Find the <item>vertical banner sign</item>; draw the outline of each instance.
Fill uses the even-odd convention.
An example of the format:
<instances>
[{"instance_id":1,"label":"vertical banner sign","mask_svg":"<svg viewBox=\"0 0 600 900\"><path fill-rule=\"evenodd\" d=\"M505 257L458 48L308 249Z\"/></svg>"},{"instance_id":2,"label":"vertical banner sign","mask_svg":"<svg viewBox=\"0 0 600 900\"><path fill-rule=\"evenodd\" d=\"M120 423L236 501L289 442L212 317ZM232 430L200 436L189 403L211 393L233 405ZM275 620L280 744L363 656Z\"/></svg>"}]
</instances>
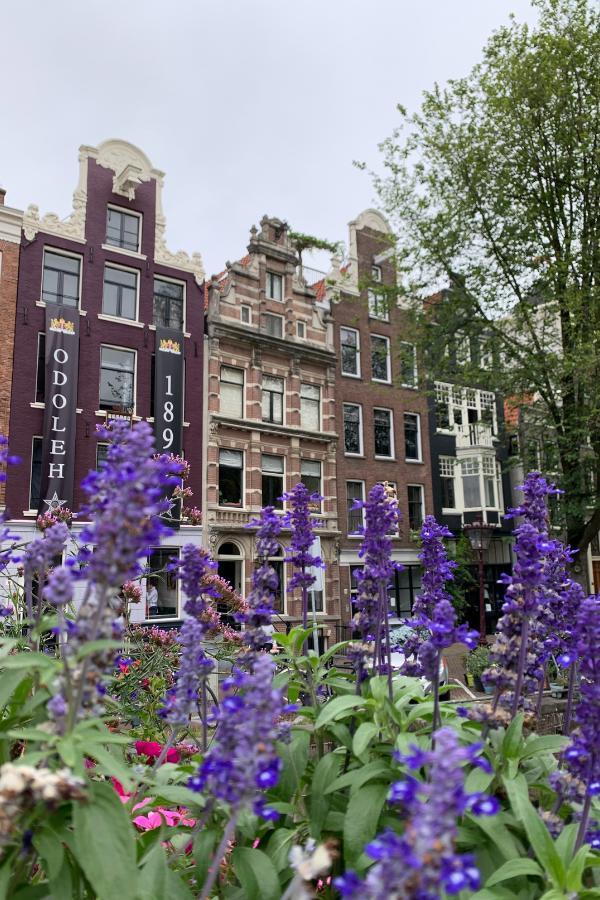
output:
<instances>
[{"instance_id":1,"label":"vertical banner sign","mask_svg":"<svg viewBox=\"0 0 600 900\"><path fill-rule=\"evenodd\" d=\"M79 314L77 309L51 304L46 304L45 356L45 404L40 501L39 514L51 511L63 506L73 509L73 501L77 394L79 338Z\"/></svg>"},{"instance_id":2,"label":"vertical banner sign","mask_svg":"<svg viewBox=\"0 0 600 900\"><path fill-rule=\"evenodd\" d=\"M156 325L155 378L154 411L155 446L158 453L182 454L183 390L183 332ZM172 526L177 524L180 517L179 504L173 503L169 515L173 519Z\"/></svg>"}]
</instances>

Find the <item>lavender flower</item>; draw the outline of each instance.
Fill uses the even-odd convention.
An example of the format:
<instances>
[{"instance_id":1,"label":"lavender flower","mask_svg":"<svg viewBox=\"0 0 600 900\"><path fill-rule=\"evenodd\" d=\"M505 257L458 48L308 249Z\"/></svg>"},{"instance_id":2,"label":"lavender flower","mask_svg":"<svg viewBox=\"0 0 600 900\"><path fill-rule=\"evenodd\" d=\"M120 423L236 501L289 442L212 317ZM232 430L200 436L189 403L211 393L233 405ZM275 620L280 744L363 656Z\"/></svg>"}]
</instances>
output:
<instances>
[{"instance_id":1,"label":"lavender flower","mask_svg":"<svg viewBox=\"0 0 600 900\"><path fill-rule=\"evenodd\" d=\"M93 520L83 531L81 537L83 542L94 546L93 551L80 551L80 561L87 565L90 580L96 583L117 588L138 574L138 560L146 554L148 547L159 543L162 536L170 533L158 517L169 507L163 496L180 478L182 464L168 455L153 456L153 435L149 425L143 421L131 427L126 422L114 421L106 428L99 428L99 436L109 441L106 464L98 471L90 472L81 485L87 496L87 505L81 512Z\"/></svg>"},{"instance_id":2,"label":"lavender flower","mask_svg":"<svg viewBox=\"0 0 600 900\"><path fill-rule=\"evenodd\" d=\"M195 775L188 781L188 786L195 791L206 791L215 797L228 803L236 810L251 805L257 815L272 817L273 813L265 805L263 791L276 785L280 774L281 762L276 753L276 741L286 737L287 730L280 720L286 706L281 692L273 687L274 663L267 654L256 654L252 660L249 673L234 668L231 676L222 683L224 695L221 706L213 711L218 727L214 741Z\"/></svg>"},{"instance_id":3,"label":"lavender flower","mask_svg":"<svg viewBox=\"0 0 600 900\"><path fill-rule=\"evenodd\" d=\"M282 499L290 504L290 508L284 519L285 526L291 528L292 538L287 557L296 570L288 582L288 587L290 591L300 588L302 595L302 613L303 627L307 629L308 621L308 591L314 582L316 577L307 570L311 568L324 568L322 558L313 555L310 551L315 539L313 528L314 524L314 518L311 512L311 503L324 499L318 493L310 493L303 483L298 483L290 492L284 493Z\"/></svg>"},{"instance_id":4,"label":"lavender flower","mask_svg":"<svg viewBox=\"0 0 600 900\"><path fill-rule=\"evenodd\" d=\"M43 595L48 602L57 607L65 606L73 600L73 579L72 568L65 566L58 566L50 572Z\"/></svg>"},{"instance_id":5,"label":"lavender flower","mask_svg":"<svg viewBox=\"0 0 600 900\"><path fill-rule=\"evenodd\" d=\"M259 519L250 523L252 527L259 526L256 535L256 556L259 564L252 573L252 588L246 599L248 610L235 616L237 620L245 625L244 641L250 652L258 651L270 642L270 633L264 629L269 628L274 608L274 593L278 586L278 577L276 571L267 561L277 553L278 539L282 525L281 518L277 515L272 507L266 507L261 511Z\"/></svg>"},{"instance_id":6,"label":"lavender flower","mask_svg":"<svg viewBox=\"0 0 600 900\"><path fill-rule=\"evenodd\" d=\"M411 755L398 758L414 772L429 766L429 778L425 783L412 776L391 786L389 801L400 806L405 823L404 832L400 835L388 828L365 848L365 852L376 861L363 881L352 871L333 881L342 896L351 900L400 900L406 898L419 898L423 900L436 900L443 892L452 895L464 890L478 890L481 877L471 856L456 854L457 820L467 809L476 815L494 815L500 808L496 799L482 794L467 794L464 789L463 763L475 761L481 745L460 746L455 731L449 728L441 728L435 734L435 750L426 753L416 747Z\"/></svg>"}]
</instances>

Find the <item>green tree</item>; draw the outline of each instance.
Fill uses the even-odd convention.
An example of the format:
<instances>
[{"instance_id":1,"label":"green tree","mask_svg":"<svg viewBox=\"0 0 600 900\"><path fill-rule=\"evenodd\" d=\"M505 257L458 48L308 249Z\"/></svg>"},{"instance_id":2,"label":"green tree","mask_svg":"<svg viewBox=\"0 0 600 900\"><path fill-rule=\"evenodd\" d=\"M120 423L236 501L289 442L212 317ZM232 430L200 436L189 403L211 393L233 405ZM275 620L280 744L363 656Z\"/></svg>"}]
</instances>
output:
<instances>
[{"instance_id":1,"label":"green tree","mask_svg":"<svg viewBox=\"0 0 600 900\"><path fill-rule=\"evenodd\" d=\"M438 377L459 365L464 383L474 379L534 410L556 446L559 478L568 498L561 506L568 541L583 552L600 526L600 137L600 10L592 0L532 0L540 15L534 29L512 20L489 38L480 63L465 77L425 93L420 112L410 115L400 107L401 124L382 145L383 171L373 176L380 200L396 231L398 264L403 294L414 303L415 330ZM457 344L464 338L480 348L468 360ZM435 297L439 302L423 305L423 300L442 286L450 288Z\"/></svg>"}]
</instances>

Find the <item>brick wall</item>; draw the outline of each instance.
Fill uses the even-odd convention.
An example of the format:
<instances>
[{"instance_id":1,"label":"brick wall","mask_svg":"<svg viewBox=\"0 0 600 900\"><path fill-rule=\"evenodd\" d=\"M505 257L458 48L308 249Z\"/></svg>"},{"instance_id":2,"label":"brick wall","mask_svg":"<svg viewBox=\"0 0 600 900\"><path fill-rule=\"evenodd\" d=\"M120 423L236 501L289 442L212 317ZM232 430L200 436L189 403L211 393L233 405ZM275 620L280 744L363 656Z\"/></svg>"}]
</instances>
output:
<instances>
[{"instance_id":1,"label":"brick wall","mask_svg":"<svg viewBox=\"0 0 600 900\"><path fill-rule=\"evenodd\" d=\"M6 240L0 240L0 434L10 437L10 416L15 324L20 244ZM5 484L0 482L0 506L4 506L5 500ZM2 209L0 205L0 218L2 214Z\"/></svg>"}]
</instances>

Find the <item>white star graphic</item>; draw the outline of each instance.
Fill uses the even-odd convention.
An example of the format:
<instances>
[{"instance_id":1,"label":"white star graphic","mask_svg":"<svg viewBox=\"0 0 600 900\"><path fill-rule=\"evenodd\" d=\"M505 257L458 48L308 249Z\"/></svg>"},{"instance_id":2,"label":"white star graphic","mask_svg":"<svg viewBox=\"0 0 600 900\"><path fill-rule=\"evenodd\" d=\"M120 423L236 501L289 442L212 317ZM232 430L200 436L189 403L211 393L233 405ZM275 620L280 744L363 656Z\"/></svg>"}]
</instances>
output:
<instances>
[{"instance_id":1,"label":"white star graphic","mask_svg":"<svg viewBox=\"0 0 600 900\"><path fill-rule=\"evenodd\" d=\"M55 510L61 507L65 502L65 500L59 498L56 490L53 495L49 500L45 499L43 502L48 506L49 510Z\"/></svg>"}]
</instances>

